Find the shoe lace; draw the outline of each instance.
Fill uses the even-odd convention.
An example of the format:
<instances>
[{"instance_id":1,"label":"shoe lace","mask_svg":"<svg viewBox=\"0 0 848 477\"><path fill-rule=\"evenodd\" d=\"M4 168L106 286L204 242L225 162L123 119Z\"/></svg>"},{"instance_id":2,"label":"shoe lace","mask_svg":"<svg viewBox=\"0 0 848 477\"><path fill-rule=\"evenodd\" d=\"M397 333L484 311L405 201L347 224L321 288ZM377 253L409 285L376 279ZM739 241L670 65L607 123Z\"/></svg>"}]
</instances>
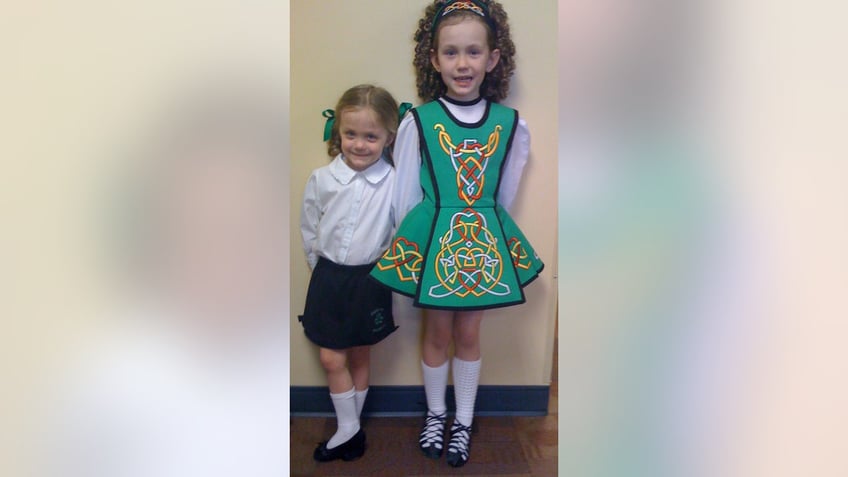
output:
<instances>
[{"instance_id":1,"label":"shoe lace","mask_svg":"<svg viewBox=\"0 0 848 477\"><path fill-rule=\"evenodd\" d=\"M442 448L442 443L444 428L446 420L446 413L436 415L428 414L425 420L425 423L420 436L420 444L426 447L432 444L433 445L438 448Z\"/></svg>"},{"instance_id":2,"label":"shoe lace","mask_svg":"<svg viewBox=\"0 0 848 477\"><path fill-rule=\"evenodd\" d=\"M451 426L451 436L449 444L448 451L454 453L459 454L464 460L467 459L470 445L470 439L471 427L465 426L456 422Z\"/></svg>"}]
</instances>

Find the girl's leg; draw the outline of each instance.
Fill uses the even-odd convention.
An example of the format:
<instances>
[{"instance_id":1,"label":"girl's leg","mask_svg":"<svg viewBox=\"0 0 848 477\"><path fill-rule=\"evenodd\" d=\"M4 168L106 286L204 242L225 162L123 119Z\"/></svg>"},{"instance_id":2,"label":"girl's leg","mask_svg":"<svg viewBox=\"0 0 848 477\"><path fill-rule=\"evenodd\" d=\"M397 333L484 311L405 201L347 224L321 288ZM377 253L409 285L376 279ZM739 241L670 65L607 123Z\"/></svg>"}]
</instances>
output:
<instances>
[{"instance_id":1,"label":"girl's leg","mask_svg":"<svg viewBox=\"0 0 848 477\"><path fill-rule=\"evenodd\" d=\"M355 390L355 398L357 413L360 417L369 388L370 360L370 346L351 347L348 352L349 364L350 372Z\"/></svg>"},{"instance_id":2,"label":"girl's leg","mask_svg":"<svg viewBox=\"0 0 848 477\"><path fill-rule=\"evenodd\" d=\"M331 398L335 409L337 420L337 431L326 444L326 449L332 449L350 440L360 429L358 415L356 411L355 394L355 389L353 385L353 380L347 366L348 354L347 350L337 350L321 348L320 353L321 363L327 375Z\"/></svg>"},{"instance_id":3,"label":"girl's leg","mask_svg":"<svg viewBox=\"0 0 848 477\"><path fill-rule=\"evenodd\" d=\"M421 449L428 457L437 458L441 456L443 451L443 440L447 409L445 399L449 368L447 352L452 338L453 320L454 312L435 310L424 310L424 337L422 363L423 377L428 410L424 425L420 435L419 444Z\"/></svg>"},{"instance_id":4,"label":"girl's leg","mask_svg":"<svg viewBox=\"0 0 848 477\"><path fill-rule=\"evenodd\" d=\"M470 436L480 372L481 359L480 346L480 327L483 315L482 311L458 312L453 327L455 347L455 356L453 360L453 375L456 403L456 417L451 429L451 438L448 448L448 463L456 467L464 465L469 458Z\"/></svg>"},{"instance_id":5,"label":"girl's leg","mask_svg":"<svg viewBox=\"0 0 848 477\"><path fill-rule=\"evenodd\" d=\"M424 340L422 353L424 364L431 367L438 367L448 361L448 350L453 334L454 318L455 312L451 311L437 310L429 310L424 310Z\"/></svg>"},{"instance_id":6,"label":"girl's leg","mask_svg":"<svg viewBox=\"0 0 848 477\"><path fill-rule=\"evenodd\" d=\"M466 312L457 312L452 329L455 347L455 357L467 361L475 361L479 360L481 356L480 341L480 327L483 315L483 310Z\"/></svg>"},{"instance_id":7,"label":"girl's leg","mask_svg":"<svg viewBox=\"0 0 848 477\"><path fill-rule=\"evenodd\" d=\"M428 409L432 414L439 415L446 412L445 396L448 374L448 350L452 337L455 312L439 310L424 310L424 335L422 368L424 377L425 392L427 396Z\"/></svg>"},{"instance_id":8,"label":"girl's leg","mask_svg":"<svg viewBox=\"0 0 848 477\"><path fill-rule=\"evenodd\" d=\"M480 345L480 328L483 312L479 311L457 313L454 324L455 356L453 360L453 375L456 403L456 420L464 426L470 427L473 419L474 408L479 380L481 360Z\"/></svg>"},{"instance_id":9,"label":"girl's leg","mask_svg":"<svg viewBox=\"0 0 848 477\"><path fill-rule=\"evenodd\" d=\"M329 388L331 393L340 393L348 391L354 386L351 374L348 368L348 355L347 350L339 350L324 348L320 348L320 361L322 366L326 373Z\"/></svg>"}]
</instances>

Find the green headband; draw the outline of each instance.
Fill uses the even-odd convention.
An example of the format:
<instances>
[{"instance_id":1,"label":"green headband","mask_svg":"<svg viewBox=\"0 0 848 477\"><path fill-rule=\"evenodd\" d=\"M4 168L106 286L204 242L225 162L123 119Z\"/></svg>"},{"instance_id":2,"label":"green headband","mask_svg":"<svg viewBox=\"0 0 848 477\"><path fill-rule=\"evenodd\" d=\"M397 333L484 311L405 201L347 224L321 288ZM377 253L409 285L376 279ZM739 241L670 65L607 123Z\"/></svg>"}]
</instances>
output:
<instances>
[{"instance_id":1,"label":"green headband","mask_svg":"<svg viewBox=\"0 0 848 477\"><path fill-rule=\"evenodd\" d=\"M326 119L324 130L323 141L325 142L331 140L332 130L335 120L335 113L333 109L327 109L322 112L322 116ZM400 104L398 111L398 117L399 121L402 120L407 111L413 107L411 103L404 102Z\"/></svg>"}]
</instances>

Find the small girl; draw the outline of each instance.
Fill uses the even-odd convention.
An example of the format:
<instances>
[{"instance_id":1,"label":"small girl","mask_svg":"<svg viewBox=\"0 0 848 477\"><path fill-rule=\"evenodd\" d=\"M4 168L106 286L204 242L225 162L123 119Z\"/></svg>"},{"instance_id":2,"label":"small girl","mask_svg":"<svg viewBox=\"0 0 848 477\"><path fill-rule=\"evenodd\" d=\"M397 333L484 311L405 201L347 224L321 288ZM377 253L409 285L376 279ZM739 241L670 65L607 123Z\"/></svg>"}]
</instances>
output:
<instances>
[{"instance_id":1,"label":"small girl","mask_svg":"<svg viewBox=\"0 0 848 477\"><path fill-rule=\"evenodd\" d=\"M328 119L325 134L329 155L335 157L330 164L314 171L307 182L302 206L301 229L305 254L312 272L304 312L300 319L307 337L320 348L320 362L326 373L331 397L337 417L337 432L327 441L320 443L313 453L316 461L350 460L363 456L365 449L365 435L360 426L359 419L368 390L370 355L370 346L382 340L395 330L390 291L372 280L367 274L390 244L393 225L391 200L395 178L390 149L398 129L399 113L397 102L385 89L369 85L358 85L345 92L334 109L323 112Z\"/></svg>"},{"instance_id":2,"label":"small girl","mask_svg":"<svg viewBox=\"0 0 848 477\"><path fill-rule=\"evenodd\" d=\"M442 457L447 408L445 398L448 375L448 348L453 340L455 354L452 363L457 410L451 429L446 460L453 467L463 466L469 459L470 435L481 364L480 331L483 310L524 303L523 287L536 278L544 266L507 211L514 199L529 152L529 131L515 110L498 104L507 94L514 67L514 49L505 12L499 2L482 0L464 1L439 0L428 6L415 34L415 59L418 94L426 103L412 110L399 126L396 151L397 179L393 201L397 217L404 217L390 246L371 274L394 291L414 297L414 305L425 309L422 367L428 408L418 445L427 457Z\"/></svg>"}]
</instances>

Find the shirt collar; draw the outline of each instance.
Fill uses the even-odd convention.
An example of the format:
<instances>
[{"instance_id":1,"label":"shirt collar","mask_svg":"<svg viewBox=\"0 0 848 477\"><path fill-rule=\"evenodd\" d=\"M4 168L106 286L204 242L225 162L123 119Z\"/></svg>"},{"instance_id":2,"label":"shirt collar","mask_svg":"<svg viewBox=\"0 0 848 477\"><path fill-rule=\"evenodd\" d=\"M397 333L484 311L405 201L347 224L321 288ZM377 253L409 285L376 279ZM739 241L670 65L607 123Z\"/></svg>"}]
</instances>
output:
<instances>
[{"instance_id":1,"label":"shirt collar","mask_svg":"<svg viewBox=\"0 0 848 477\"><path fill-rule=\"evenodd\" d=\"M343 185L349 184L357 174L362 175L370 184L377 184L389 173L392 167L385 158L382 158L363 171L356 171L349 167L344 161L341 153L330 164L329 169L334 178Z\"/></svg>"},{"instance_id":2,"label":"shirt collar","mask_svg":"<svg viewBox=\"0 0 848 477\"><path fill-rule=\"evenodd\" d=\"M457 106L472 106L477 104L483 100L483 96L478 96L476 99L463 101L454 99L444 95L439 98L441 101L453 104Z\"/></svg>"}]
</instances>

